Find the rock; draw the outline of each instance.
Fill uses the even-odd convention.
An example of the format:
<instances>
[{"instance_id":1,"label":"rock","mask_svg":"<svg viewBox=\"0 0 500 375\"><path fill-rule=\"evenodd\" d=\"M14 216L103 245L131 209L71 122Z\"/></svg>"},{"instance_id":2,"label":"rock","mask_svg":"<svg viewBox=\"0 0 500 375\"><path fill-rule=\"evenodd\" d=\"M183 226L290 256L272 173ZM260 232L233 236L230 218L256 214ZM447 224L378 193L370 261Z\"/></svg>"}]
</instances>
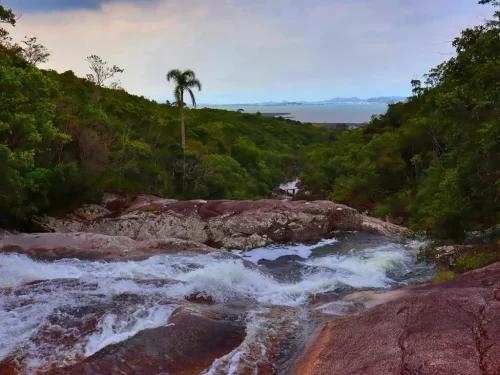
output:
<instances>
[{"instance_id":1,"label":"rock","mask_svg":"<svg viewBox=\"0 0 500 375\"><path fill-rule=\"evenodd\" d=\"M391 215L386 215L384 219L387 222L398 225L402 225L406 222L405 221L404 217L394 217Z\"/></svg>"},{"instance_id":2,"label":"rock","mask_svg":"<svg viewBox=\"0 0 500 375\"><path fill-rule=\"evenodd\" d=\"M32 220L33 226L37 231L44 232L62 232L60 233L79 232L84 231L86 222L82 219L80 219L74 215L69 214L65 216L58 218L46 216L42 218L38 217L34 217Z\"/></svg>"},{"instance_id":3,"label":"rock","mask_svg":"<svg viewBox=\"0 0 500 375\"><path fill-rule=\"evenodd\" d=\"M18 232L14 231L10 231L3 229L0 228L0 240L4 238L18 234Z\"/></svg>"},{"instance_id":4,"label":"rock","mask_svg":"<svg viewBox=\"0 0 500 375\"><path fill-rule=\"evenodd\" d=\"M344 316L350 314L354 314L366 309L365 305L362 303L355 302L337 301L322 304L314 308L312 312L316 313L320 313L324 315L335 316Z\"/></svg>"},{"instance_id":5,"label":"rock","mask_svg":"<svg viewBox=\"0 0 500 375\"><path fill-rule=\"evenodd\" d=\"M259 374L263 375L280 374L289 374L293 364L291 360L302 350L303 339L309 334L309 326L314 326L315 322L304 321L303 309L284 306L274 306L258 312L254 311L250 314L246 337L238 349L223 357L217 359L210 368L210 374L218 375L235 374Z\"/></svg>"},{"instance_id":6,"label":"rock","mask_svg":"<svg viewBox=\"0 0 500 375\"><path fill-rule=\"evenodd\" d=\"M284 190L280 188L274 189L271 195L272 199L280 200L285 201L292 201L293 199L293 195Z\"/></svg>"},{"instance_id":7,"label":"rock","mask_svg":"<svg viewBox=\"0 0 500 375\"><path fill-rule=\"evenodd\" d=\"M382 235L387 236L392 236L396 234L401 234L403 228L397 225L364 215L362 215L361 231L369 233Z\"/></svg>"},{"instance_id":8,"label":"rock","mask_svg":"<svg viewBox=\"0 0 500 375\"><path fill-rule=\"evenodd\" d=\"M406 292L403 290L381 291L368 290L366 291L361 291L350 294L343 297L343 301L346 301L356 303L360 303L367 307L371 307L385 303L399 298L405 295Z\"/></svg>"},{"instance_id":9,"label":"rock","mask_svg":"<svg viewBox=\"0 0 500 375\"><path fill-rule=\"evenodd\" d=\"M153 211L158 209L168 204L172 203L177 202L177 200L167 199L160 198L155 196L141 195L136 197L135 197L131 203L124 211L126 213L140 210Z\"/></svg>"},{"instance_id":10,"label":"rock","mask_svg":"<svg viewBox=\"0 0 500 375\"><path fill-rule=\"evenodd\" d=\"M157 239L176 238L198 242L212 246L246 250L275 243L316 241L328 236L333 230L361 231L389 236L399 235L403 228L383 221L358 214L356 210L328 201L300 201L288 202L276 200L246 201L176 201L148 196L138 196L120 210L89 220L80 215L69 214L61 218L45 217L36 219L39 229L45 232L89 232L112 236L123 236L142 241Z\"/></svg>"},{"instance_id":11,"label":"rock","mask_svg":"<svg viewBox=\"0 0 500 375\"><path fill-rule=\"evenodd\" d=\"M433 249L428 260L436 264L442 269L456 269L457 260L462 256L467 255L475 255L483 253L493 252L495 250L486 248L484 245L449 245L447 246L443 246Z\"/></svg>"},{"instance_id":12,"label":"rock","mask_svg":"<svg viewBox=\"0 0 500 375\"><path fill-rule=\"evenodd\" d=\"M126 206L129 200L127 196L123 194L104 193L103 198L102 197L101 205L107 209L115 212L120 211L122 211Z\"/></svg>"},{"instance_id":13,"label":"rock","mask_svg":"<svg viewBox=\"0 0 500 375\"><path fill-rule=\"evenodd\" d=\"M111 214L113 212L108 209L102 206L94 204L86 204L72 212L74 215L81 219L89 221L97 219L97 218L104 217Z\"/></svg>"},{"instance_id":14,"label":"rock","mask_svg":"<svg viewBox=\"0 0 500 375\"><path fill-rule=\"evenodd\" d=\"M205 245L190 241L172 238L165 238L161 240L137 241L125 236L110 236L92 233L40 233L38 234L23 234L7 237L0 240L0 252L14 252L28 255L40 259L51 260L65 258L75 258L83 260L101 260L112 261L141 260L156 255L182 252L201 253L219 252Z\"/></svg>"},{"instance_id":15,"label":"rock","mask_svg":"<svg viewBox=\"0 0 500 375\"><path fill-rule=\"evenodd\" d=\"M497 244L500 245L500 242L498 242L500 239L500 225L496 225L481 231L466 232L466 237L464 241L464 245L486 245L490 244L496 240Z\"/></svg>"},{"instance_id":16,"label":"rock","mask_svg":"<svg viewBox=\"0 0 500 375\"><path fill-rule=\"evenodd\" d=\"M214 305L215 303L213 297L204 295L200 293L196 292L185 297L186 300L190 302L199 304L208 305Z\"/></svg>"},{"instance_id":17,"label":"rock","mask_svg":"<svg viewBox=\"0 0 500 375\"><path fill-rule=\"evenodd\" d=\"M234 316L229 319L216 310L180 308L170 316L167 326L142 331L126 341L106 347L78 364L54 370L47 373L51 375L137 374L167 374L186 375L197 374L209 367L218 358L222 357L240 345L245 337L245 324Z\"/></svg>"},{"instance_id":18,"label":"rock","mask_svg":"<svg viewBox=\"0 0 500 375\"><path fill-rule=\"evenodd\" d=\"M311 294L308 300L309 305L315 305L328 303L338 301L341 297L339 293L333 292L326 292L322 293Z\"/></svg>"},{"instance_id":19,"label":"rock","mask_svg":"<svg viewBox=\"0 0 500 375\"><path fill-rule=\"evenodd\" d=\"M408 374L431 375L498 375L500 371L500 302L500 262L491 266L462 275L453 280L437 284L429 284L400 290L395 300L372 308L357 315L335 320L325 325L294 370L293 374L336 375L377 375Z\"/></svg>"}]
</instances>

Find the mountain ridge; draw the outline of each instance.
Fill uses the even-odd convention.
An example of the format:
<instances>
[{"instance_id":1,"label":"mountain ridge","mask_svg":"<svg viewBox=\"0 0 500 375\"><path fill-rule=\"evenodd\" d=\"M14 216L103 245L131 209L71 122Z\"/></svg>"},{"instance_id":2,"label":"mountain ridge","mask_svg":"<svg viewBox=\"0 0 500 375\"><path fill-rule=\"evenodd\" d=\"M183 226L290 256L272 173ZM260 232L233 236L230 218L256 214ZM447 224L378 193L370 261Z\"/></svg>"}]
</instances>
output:
<instances>
[{"instance_id":1,"label":"mountain ridge","mask_svg":"<svg viewBox=\"0 0 500 375\"><path fill-rule=\"evenodd\" d=\"M355 104L372 103L388 104L396 102L401 102L406 100L406 97L400 96L381 96L379 97L372 97L364 99L357 97L336 97L322 101L270 101L264 102L246 103L224 104L205 104L203 105L222 106L267 106L290 105L299 105L318 104L341 103L351 103Z\"/></svg>"}]
</instances>

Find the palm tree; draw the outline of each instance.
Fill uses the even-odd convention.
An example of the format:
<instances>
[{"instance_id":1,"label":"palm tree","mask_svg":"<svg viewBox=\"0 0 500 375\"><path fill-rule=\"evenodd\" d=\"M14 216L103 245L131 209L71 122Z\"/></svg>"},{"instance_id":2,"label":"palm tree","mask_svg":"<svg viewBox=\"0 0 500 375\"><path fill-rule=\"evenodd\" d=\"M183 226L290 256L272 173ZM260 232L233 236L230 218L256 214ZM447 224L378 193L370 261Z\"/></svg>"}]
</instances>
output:
<instances>
[{"instance_id":1,"label":"palm tree","mask_svg":"<svg viewBox=\"0 0 500 375\"><path fill-rule=\"evenodd\" d=\"M182 138L183 160L183 180L182 187L184 192L185 188L186 162L186 154L185 150L186 138L184 118L184 109L185 105L184 100L184 94L186 90L190 95L193 107L196 107L196 100L192 89L197 88L201 92L202 87L200 82L192 70L188 70L182 71L178 69L173 69L168 72L166 77L168 82L172 80L175 84L174 95L176 100L176 104L179 108L181 116L181 130Z\"/></svg>"},{"instance_id":2,"label":"palm tree","mask_svg":"<svg viewBox=\"0 0 500 375\"><path fill-rule=\"evenodd\" d=\"M175 94L176 103L179 108L181 116L182 147L185 154L185 145L186 141L185 136L184 109L185 104L184 101L184 94L186 90L189 94L192 101L193 107L196 107L196 100L192 89L197 88L200 92L202 88L200 81L197 78L195 74L192 70L188 70L182 71L178 69L173 69L168 72L166 77L168 82L172 81L175 83L174 96Z\"/></svg>"}]
</instances>

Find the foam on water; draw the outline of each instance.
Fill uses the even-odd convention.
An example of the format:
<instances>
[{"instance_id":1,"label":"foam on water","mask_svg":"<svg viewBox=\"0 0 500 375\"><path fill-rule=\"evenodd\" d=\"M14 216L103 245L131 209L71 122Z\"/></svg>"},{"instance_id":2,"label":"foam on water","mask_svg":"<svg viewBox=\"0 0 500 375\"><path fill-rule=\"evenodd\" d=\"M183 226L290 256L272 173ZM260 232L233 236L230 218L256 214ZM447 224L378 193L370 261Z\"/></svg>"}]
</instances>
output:
<instances>
[{"instance_id":1,"label":"foam on water","mask_svg":"<svg viewBox=\"0 0 500 375\"><path fill-rule=\"evenodd\" d=\"M106 314L104 318L99 322L98 331L89 336L85 351L85 356L90 356L108 345L120 342L125 340L139 332L145 329L158 327L166 324L168 318L176 307L174 304L167 306L155 306L147 308L138 308L130 314L126 315L125 319L121 318L116 314Z\"/></svg>"},{"instance_id":2,"label":"foam on water","mask_svg":"<svg viewBox=\"0 0 500 375\"><path fill-rule=\"evenodd\" d=\"M273 343L277 341L285 340L296 332L301 329L301 322L309 320L305 310L291 310L281 309L281 311L275 311L278 309L266 308L262 308L248 314L247 323L246 336L242 344L231 352L224 356L215 360L209 369L205 370L201 375L232 375L252 373L257 374L257 367L273 367L271 355Z\"/></svg>"},{"instance_id":3,"label":"foam on water","mask_svg":"<svg viewBox=\"0 0 500 375\"><path fill-rule=\"evenodd\" d=\"M217 302L248 301L262 305L302 306L306 304L310 294L331 291L341 283L357 287L385 287L399 282L391 275L404 275L414 268L414 252L401 245L393 243L371 249L343 254L314 257L314 250L337 241L332 239L312 245L298 245L260 249L241 254L243 258L257 262L262 259L274 260L284 255L298 255L302 258L303 274L297 282L280 282L268 274L264 266L249 267L242 259L225 257L219 253L199 255L165 255L152 257L146 260L110 263L69 259L52 262L35 261L23 255L0 253L0 361L22 347L28 354L31 368L43 368L51 361L80 356L89 356L107 345L125 340L141 330L166 324L169 316L176 306L175 302L193 294L210 297ZM75 343L63 349L49 346L45 347L34 339L39 333L57 329L73 330L60 326L66 322L83 321L89 314L98 320L97 328L77 337ZM235 367L243 357L242 351L233 353L231 362ZM26 282L41 279L51 281L25 286ZM140 281L161 279L164 283L144 283ZM254 327L263 327L262 321ZM232 372L230 364L226 371ZM47 358L43 353L52 353Z\"/></svg>"},{"instance_id":4,"label":"foam on water","mask_svg":"<svg viewBox=\"0 0 500 375\"><path fill-rule=\"evenodd\" d=\"M319 258L310 259L303 263L309 266L314 266L327 273L331 271L335 272L336 280L354 287L385 287L395 283L388 275L388 271L395 269L405 272L409 270L409 266L414 263L413 259L408 256L403 250L402 245L392 244L377 247L377 248L354 252L347 256L343 255L332 255Z\"/></svg>"},{"instance_id":5,"label":"foam on water","mask_svg":"<svg viewBox=\"0 0 500 375\"><path fill-rule=\"evenodd\" d=\"M274 261L284 256L295 255L305 259L310 257L314 249L329 245L339 241L334 238L330 239L326 239L312 245L298 244L285 246L281 245L274 245L263 248L258 248L248 251L235 250L233 253L253 262L257 263L261 260L265 260Z\"/></svg>"}]
</instances>

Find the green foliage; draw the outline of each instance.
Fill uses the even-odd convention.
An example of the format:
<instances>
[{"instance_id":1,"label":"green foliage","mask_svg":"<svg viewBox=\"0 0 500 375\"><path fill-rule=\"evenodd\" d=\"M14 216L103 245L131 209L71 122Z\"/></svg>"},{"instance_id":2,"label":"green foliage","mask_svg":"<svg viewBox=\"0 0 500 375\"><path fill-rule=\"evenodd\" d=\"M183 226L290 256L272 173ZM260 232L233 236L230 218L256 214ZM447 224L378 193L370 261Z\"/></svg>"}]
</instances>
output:
<instances>
[{"instance_id":1,"label":"green foliage","mask_svg":"<svg viewBox=\"0 0 500 375\"><path fill-rule=\"evenodd\" d=\"M11 25L14 26L16 22L16 16L11 9L5 9L1 4L0 6L0 23L6 23Z\"/></svg>"},{"instance_id":2,"label":"green foliage","mask_svg":"<svg viewBox=\"0 0 500 375\"><path fill-rule=\"evenodd\" d=\"M176 100L176 104L181 108L185 106L184 99L184 93L187 91L191 97L193 107L196 107L196 102L194 94L192 89L197 88L200 92L202 88L201 83L192 70L188 70L182 71L178 69L173 69L168 72L166 77L168 81L173 81L175 84L174 92L174 96Z\"/></svg>"},{"instance_id":3,"label":"green foliage","mask_svg":"<svg viewBox=\"0 0 500 375\"><path fill-rule=\"evenodd\" d=\"M99 200L104 191L153 194L175 198L231 198L242 199L267 198L278 184L298 174L300 150L304 148L314 149L315 145L328 143L336 137L336 131L284 120L235 112L209 109L186 109L184 113L187 124L185 160L182 147L178 108L131 95L122 90L109 89L77 77L70 71L59 74L53 71L43 71L26 61L24 52L18 48L4 44L0 48L0 169L0 226L17 227L29 222L31 216L63 210L82 203Z\"/></svg>"},{"instance_id":4,"label":"green foliage","mask_svg":"<svg viewBox=\"0 0 500 375\"><path fill-rule=\"evenodd\" d=\"M303 166L302 181L332 199L365 210L379 217L389 216L403 218L415 232L424 231L435 238L461 240L467 231L487 229L500 222L500 154L497 149L500 142L500 83L498 76L500 61L500 13L497 12L494 19L481 26L465 30L453 43L457 53L455 57L433 69L424 78L424 82L416 80L412 81L414 95L405 102L391 105L385 114L374 118L365 127L349 132L343 132L333 145L321 145L312 150L304 149L301 162ZM498 6L498 1L482 1Z\"/></svg>"},{"instance_id":5,"label":"green foliage","mask_svg":"<svg viewBox=\"0 0 500 375\"><path fill-rule=\"evenodd\" d=\"M431 241L420 247L419 252L417 256L417 261L420 262L427 262L429 263L434 261L434 257L435 249L441 244L434 241Z\"/></svg>"},{"instance_id":6,"label":"green foliage","mask_svg":"<svg viewBox=\"0 0 500 375\"><path fill-rule=\"evenodd\" d=\"M59 94L57 84L48 78L40 71L31 65L23 68L5 64L0 64L0 100L2 104L0 115L0 212L4 213L0 219L3 225L7 218L14 221L23 220L41 208L49 207L55 192L55 171L65 163L53 163L53 170L46 168L45 160L57 158L58 152L70 139L69 135L62 132L53 124L56 116L56 106L53 101Z\"/></svg>"},{"instance_id":7,"label":"green foliage","mask_svg":"<svg viewBox=\"0 0 500 375\"><path fill-rule=\"evenodd\" d=\"M117 89L121 88L121 84L119 80L114 80L110 83L106 82L114 78L116 75L124 72L124 70L115 65L109 66L107 62L103 60L98 55L92 55L86 58L88 63L89 63L89 67L92 73L86 75L88 81L93 83L99 86L112 88L113 89Z\"/></svg>"},{"instance_id":8,"label":"green foliage","mask_svg":"<svg viewBox=\"0 0 500 375\"><path fill-rule=\"evenodd\" d=\"M22 49L22 54L24 58L28 63L36 65L47 62L50 55L50 53L46 47L39 43L37 37L25 37L25 40L21 41L24 46Z\"/></svg>"},{"instance_id":9,"label":"green foliage","mask_svg":"<svg viewBox=\"0 0 500 375\"><path fill-rule=\"evenodd\" d=\"M492 263L496 262L500 260L500 252L490 251L485 251L483 252L478 252L471 254L465 254L459 257L456 262L456 268L458 271L465 272L484 267Z\"/></svg>"},{"instance_id":10,"label":"green foliage","mask_svg":"<svg viewBox=\"0 0 500 375\"><path fill-rule=\"evenodd\" d=\"M0 24L8 24L12 26L16 26L17 17L11 9L5 9L0 3ZM11 38L8 31L2 27L0 27L0 52L5 52L5 46L12 47L10 43L12 39Z\"/></svg>"}]
</instances>

